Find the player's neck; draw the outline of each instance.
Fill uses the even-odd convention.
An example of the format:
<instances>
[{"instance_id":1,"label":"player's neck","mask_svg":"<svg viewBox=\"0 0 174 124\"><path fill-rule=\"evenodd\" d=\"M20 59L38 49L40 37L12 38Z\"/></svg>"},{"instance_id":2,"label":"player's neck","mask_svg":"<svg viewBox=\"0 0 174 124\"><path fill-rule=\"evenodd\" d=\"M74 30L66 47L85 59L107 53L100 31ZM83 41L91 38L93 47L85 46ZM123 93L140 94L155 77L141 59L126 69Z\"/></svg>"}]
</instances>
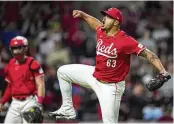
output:
<instances>
[{"instance_id":1,"label":"player's neck","mask_svg":"<svg viewBox=\"0 0 174 124\"><path fill-rule=\"evenodd\" d=\"M118 34L116 33L120 30L119 27L115 26L114 26L109 30L107 30L105 31L108 36L114 36L116 34Z\"/></svg>"},{"instance_id":2,"label":"player's neck","mask_svg":"<svg viewBox=\"0 0 174 124\"><path fill-rule=\"evenodd\" d=\"M27 61L27 56L26 56L21 60L16 60L17 65L18 64L22 64L25 63L26 59Z\"/></svg>"}]
</instances>

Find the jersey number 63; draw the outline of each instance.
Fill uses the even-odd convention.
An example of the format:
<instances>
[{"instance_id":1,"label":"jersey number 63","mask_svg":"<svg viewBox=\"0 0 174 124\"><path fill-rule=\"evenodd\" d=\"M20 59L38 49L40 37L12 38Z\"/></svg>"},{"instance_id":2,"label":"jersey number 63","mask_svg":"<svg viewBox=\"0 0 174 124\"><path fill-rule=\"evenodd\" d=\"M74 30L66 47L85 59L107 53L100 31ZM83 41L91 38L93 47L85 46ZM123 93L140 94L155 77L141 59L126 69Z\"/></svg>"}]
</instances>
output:
<instances>
[{"instance_id":1,"label":"jersey number 63","mask_svg":"<svg viewBox=\"0 0 174 124\"><path fill-rule=\"evenodd\" d=\"M112 67L112 68L116 67L116 60L108 59L106 63L107 68L108 67Z\"/></svg>"}]
</instances>

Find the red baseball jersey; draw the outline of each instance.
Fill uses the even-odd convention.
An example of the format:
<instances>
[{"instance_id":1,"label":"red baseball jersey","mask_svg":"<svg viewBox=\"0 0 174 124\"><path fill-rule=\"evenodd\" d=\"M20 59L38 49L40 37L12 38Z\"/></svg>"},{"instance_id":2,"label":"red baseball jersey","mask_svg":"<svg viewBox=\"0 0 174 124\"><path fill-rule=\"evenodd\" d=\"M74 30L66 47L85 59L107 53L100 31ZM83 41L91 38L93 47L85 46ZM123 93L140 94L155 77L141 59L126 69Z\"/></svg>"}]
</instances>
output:
<instances>
[{"instance_id":1,"label":"red baseball jersey","mask_svg":"<svg viewBox=\"0 0 174 124\"><path fill-rule=\"evenodd\" d=\"M130 65L130 60L131 54L134 54L138 56L138 55L141 51L145 49L145 47L137 42L136 40L129 36L123 31L121 30L117 32L114 36L107 36L105 32L100 28L102 27L98 27L96 30L97 39L96 54L96 62L95 71L93 75L96 79L101 80L110 83L116 82L115 83L125 80L125 78L129 71Z\"/></svg>"},{"instance_id":2,"label":"red baseball jersey","mask_svg":"<svg viewBox=\"0 0 174 124\"><path fill-rule=\"evenodd\" d=\"M11 59L9 63L6 65L5 70L5 75L6 75L5 79L8 83L8 87L7 87L3 97L1 101L3 103L4 103L9 100L9 97L12 96L16 98L19 97L25 97L36 93L36 87L35 78L38 76L44 75L44 73L39 62L35 60L33 62L33 58L31 57L27 57L27 59L25 63L23 64L18 64L15 59L16 58ZM31 70L31 68L35 69L36 70ZM31 60L32 62L32 64L31 62L30 64Z\"/></svg>"}]
</instances>

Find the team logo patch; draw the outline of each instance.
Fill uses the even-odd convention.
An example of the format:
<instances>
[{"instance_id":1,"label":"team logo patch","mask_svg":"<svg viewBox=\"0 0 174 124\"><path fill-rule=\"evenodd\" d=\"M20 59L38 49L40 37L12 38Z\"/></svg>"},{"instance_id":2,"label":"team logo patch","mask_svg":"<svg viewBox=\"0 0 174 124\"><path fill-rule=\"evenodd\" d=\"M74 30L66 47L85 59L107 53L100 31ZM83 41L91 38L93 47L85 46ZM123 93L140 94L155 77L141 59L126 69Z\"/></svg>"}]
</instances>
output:
<instances>
[{"instance_id":1,"label":"team logo patch","mask_svg":"<svg viewBox=\"0 0 174 124\"><path fill-rule=\"evenodd\" d=\"M138 44L139 49L140 48L143 48L143 45L142 44Z\"/></svg>"},{"instance_id":2,"label":"team logo patch","mask_svg":"<svg viewBox=\"0 0 174 124\"><path fill-rule=\"evenodd\" d=\"M39 70L40 75L41 74L43 73L43 69L41 67Z\"/></svg>"}]
</instances>

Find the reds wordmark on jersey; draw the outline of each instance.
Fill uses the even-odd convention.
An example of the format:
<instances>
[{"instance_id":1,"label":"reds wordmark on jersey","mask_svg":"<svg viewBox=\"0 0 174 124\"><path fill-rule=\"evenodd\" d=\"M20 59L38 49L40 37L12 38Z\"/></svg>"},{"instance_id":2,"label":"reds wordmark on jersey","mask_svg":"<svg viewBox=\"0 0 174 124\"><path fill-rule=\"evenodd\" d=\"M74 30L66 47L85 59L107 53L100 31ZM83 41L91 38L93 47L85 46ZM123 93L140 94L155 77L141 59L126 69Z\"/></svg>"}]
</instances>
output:
<instances>
[{"instance_id":1,"label":"reds wordmark on jersey","mask_svg":"<svg viewBox=\"0 0 174 124\"><path fill-rule=\"evenodd\" d=\"M130 65L130 58L131 54L135 54L138 55L141 51L145 49L145 47L137 42L136 40L129 36L123 31L119 31L113 36L107 36L105 32L100 28L102 27L98 27L96 31L97 38L96 53L96 65L94 74L93 74L97 79L105 81L109 83L122 81L126 79L125 78L129 71Z\"/></svg>"}]
</instances>

